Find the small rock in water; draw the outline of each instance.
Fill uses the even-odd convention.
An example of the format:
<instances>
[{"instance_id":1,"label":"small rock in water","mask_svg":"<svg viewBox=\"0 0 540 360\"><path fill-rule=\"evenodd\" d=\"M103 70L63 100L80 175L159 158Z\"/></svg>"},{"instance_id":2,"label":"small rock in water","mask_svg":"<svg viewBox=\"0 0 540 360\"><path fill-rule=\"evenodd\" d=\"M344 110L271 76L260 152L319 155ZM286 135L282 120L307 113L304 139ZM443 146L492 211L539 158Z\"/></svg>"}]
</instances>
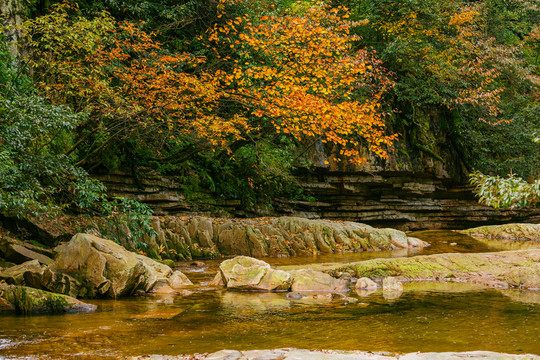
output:
<instances>
[{"instance_id":1,"label":"small rock in water","mask_svg":"<svg viewBox=\"0 0 540 360\"><path fill-rule=\"evenodd\" d=\"M393 292L397 292L401 293L403 290L403 286L401 282L395 278L393 277L387 277L383 279L383 292L388 293Z\"/></svg>"},{"instance_id":2,"label":"small rock in water","mask_svg":"<svg viewBox=\"0 0 540 360\"><path fill-rule=\"evenodd\" d=\"M166 285L159 288L152 290L152 293L158 295L164 295L177 294L178 292L169 286L167 285Z\"/></svg>"},{"instance_id":3,"label":"small rock in water","mask_svg":"<svg viewBox=\"0 0 540 360\"><path fill-rule=\"evenodd\" d=\"M343 300L347 303L353 304L351 303L357 303L359 300L355 298L351 297L345 297Z\"/></svg>"},{"instance_id":4,"label":"small rock in water","mask_svg":"<svg viewBox=\"0 0 540 360\"><path fill-rule=\"evenodd\" d=\"M195 261L191 263L190 262L190 266L195 267L204 267L205 265L205 263L201 261Z\"/></svg>"},{"instance_id":5,"label":"small rock in water","mask_svg":"<svg viewBox=\"0 0 540 360\"><path fill-rule=\"evenodd\" d=\"M333 298L332 293L327 293L323 294L317 294L313 295L313 299L324 300L332 300Z\"/></svg>"},{"instance_id":6,"label":"small rock in water","mask_svg":"<svg viewBox=\"0 0 540 360\"><path fill-rule=\"evenodd\" d=\"M221 272L217 272L213 280L207 284L208 286L219 287L225 287L225 284L222 277Z\"/></svg>"},{"instance_id":7,"label":"small rock in water","mask_svg":"<svg viewBox=\"0 0 540 360\"><path fill-rule=\"evenodd\" d=\"M179 290L178 293L179 295L184 296L189 296L193 294L193 292L188 290Z\"/></svg>"},{"instance_id":8,"label":"small rock in water","mask_svg":"<svg viewBox=\"0 0 540 360\"><path fill-rule=\"evenodd\" d=\"M363 277L357 280L355 288L358 290L376 290L378 289L378 285L372 280L366 277Z\"/></svg>"},{"instance_id":9,"label":"small rock in water","mask_svg":"<svg viewBox=\"0 0 540 360\"><path fill-rule=\"evenodd\" d=\"M346 300L345 299L347 298L344 294L340 293L332 293L332 299Z\"/></svg>"},{"instance_id":10,"label":"small rock in water","mask_svg":"<svg viewBox=\"0 0 540 360\"><path fill-rule=\"evenodd\" d=\"M306 296L297 292L290 292L285 296L289 299L293 299L296 300L301 299L305 297L307 297Z\"/></svg>"},{"instance_id":11,"label":"small rock in water","mask_svg":"<svg viewBox=\"0 0 540 360\"><path fill-rule=\"evenodd\" d=\"M456 246L458 244L454 242L449 244L452 246Z\"/></svg>"},{"instance_id":12,"label":"small rock in water","mask_svg":"<svg viewBox=\"0 0 540 360\"><path fill-rule=\"evenodd\" d=\"M363 297L367 297L377 292L375 291L377 290L366 290L356 289L356 292L358 296Z\"/></svg>"},{"instance_id":13,"label":"small rock in water","mask_svg":"<svg viewBox=\"0 0 540 360\"><path fill-rule=\"evenodd\" d=\"M133 295L134 296L145 296L147 294L144 290L140 289L138 289L138 291L137 289Z\"/></svg>"},{"instance_id":14,"label":"small rock in water","mask_svg":"<svg viewBox=\"0 0 540 360\"><path fill-rule=\"evenodd\" d=\"M186 275L179 271L174 271L173 273L168 280L170 287L174 289L179 289L188 286L193 285L193 284Z\"/></svg>"}]
</instances>

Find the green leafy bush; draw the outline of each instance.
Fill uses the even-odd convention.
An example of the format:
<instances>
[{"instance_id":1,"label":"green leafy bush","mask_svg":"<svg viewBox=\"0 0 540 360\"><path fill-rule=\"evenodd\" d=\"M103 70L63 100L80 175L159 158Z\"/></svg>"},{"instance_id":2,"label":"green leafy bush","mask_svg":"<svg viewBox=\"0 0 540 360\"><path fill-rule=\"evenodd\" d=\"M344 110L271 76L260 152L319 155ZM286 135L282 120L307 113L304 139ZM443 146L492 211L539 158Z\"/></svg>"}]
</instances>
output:
<instances>
[{"instance_id":1,"label":"green leafy bush","mask_svg":"<svg viewBox=\"0 0 540 360\"><path fill-rule=\"evenodd\" d=\"M523 208L530 205L540 202L540 180L537 180L532 183L528 183L522 179L511 174L506 179L499 176L493 176L485 175L479 172L470 173L470 183L475 186L475 191L479 199L480 203L490 206L496 209L510 209Z\"/></svg>"}]
</instances>

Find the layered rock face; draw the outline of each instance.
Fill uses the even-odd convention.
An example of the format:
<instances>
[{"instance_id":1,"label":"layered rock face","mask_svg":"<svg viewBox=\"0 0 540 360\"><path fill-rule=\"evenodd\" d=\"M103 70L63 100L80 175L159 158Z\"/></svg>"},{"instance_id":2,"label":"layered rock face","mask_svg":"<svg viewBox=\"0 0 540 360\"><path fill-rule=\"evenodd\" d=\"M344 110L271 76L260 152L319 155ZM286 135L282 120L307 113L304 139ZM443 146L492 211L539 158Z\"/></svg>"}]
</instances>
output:
<instances>
[{"instance_id":1,"label":"layered rock face","mask_svg":"<svg viewBox=\"0 0 540 360\"><path fill-rule=\"evenodd\" d=\"M361 222L375 226L382 226L405 230L440 229L462 229L490 223L521 222L540 222L540 209L536 208L517 210L496 210L479 204L474 196L470 187L451 178L427 172L423 173L407 172L377 172L371 173L361 172L357 173L322 171L318 173L311 173L299 176L302 186L318 199L316 203L304 202L292 202L285 199L279 199L277 208L280 212L312 218L317 217Z\"/></svg>"},{"instance_id":2,"label":"layered rock face","mask_svg":"<svg viewBox=\"0 0 540 360\"><path fill-rule=\"evenodd\" d=\"M243 208L238 200L214 199L211 193L201 193L199 202L194 203L185 199L179 184L172 178L164 177L141 170L146 175L137 182L128 174L122 173L95 176L104 182L112 195L140 200L150 205L158 215L179 215L196 214L210 216L250 217L263 215L304 217L313 219L318 218L359 222L381 227L390 227L403 230L442 229L463 229L491 223L526 222L531 223L540 222L540 208L516 210L496 210L479 204L467 182L466 170L454 151L439 152L445 163L420 154L409 157L411 149L401 149L392 153L386 163L372 157L371 164L360 167L346 166L345 162L335 163L332 158L320 152L312 155L311 161L319 165L314 168L300 171L295 175L303 188L318 200L314 202L296 201L282 198L274 200L272 213L253 209L249 211ZM447 145L442 144L441 148L448 149Z\"/></svg>"},{"instance_id":3,"label":"layered rock face","mask_svg":"<svg viewBox=\"0 0 540 360\"><path fill-rule=\"evenodd\" d=\"M152 226L157 235L144 240L150 249L159 249L164 254L172 258L189 259L196 257L219 257L223 255L243 255L257 257L307 255L318 253L329 253L345 251L361 251L401 249L427 246L428 244L418 239L409 237L402 231L391 229L377 229L368 225L356 223L287 217L273 218L241 219L166 216L166 217L152 217ZM125 239L123 245L132 250L132 245Z\"/></svg>"}]
</instances>

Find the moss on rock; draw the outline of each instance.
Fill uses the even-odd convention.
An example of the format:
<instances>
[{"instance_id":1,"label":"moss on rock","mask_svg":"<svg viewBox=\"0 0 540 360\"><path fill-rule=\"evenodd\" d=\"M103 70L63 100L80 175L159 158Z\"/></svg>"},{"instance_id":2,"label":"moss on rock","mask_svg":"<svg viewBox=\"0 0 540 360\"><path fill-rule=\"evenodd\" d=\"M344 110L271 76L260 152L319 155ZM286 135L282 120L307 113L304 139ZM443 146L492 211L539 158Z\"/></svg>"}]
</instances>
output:
<instances>
[{"instance_id":1,"label":"moss on rock","mask_svg":"<svg viewBox=\"0 0 540 360\"><path fill-rule=\"evenodd\" d=\"M0 285L0 303L4 304L0 306L0 310L8 311L12 311L23 314L44 313L82 312L88 312L96 310L96 306L84 303L72 297L27 287L23 286L8 285L4 283Z\"/></svg>"},{"instance_id":2,"label":"moss on rock","mask_svg":"<svg viewBox=\"0 0 540 360\"><path fill-rule=\"evenodd\" d=\"M347 274L357 277L381 278L388 276L394 276L414 280L427 280L443 278L450 278L473 282L477 282L479 278L485 279L486 283L500 284L505 283L512 287L535 289L540 289L540 249L475 254L454 253L420 256L405 258L375 259L343 265L335 265L326 270L334 276Z\"/></svg>"}]
</instances>

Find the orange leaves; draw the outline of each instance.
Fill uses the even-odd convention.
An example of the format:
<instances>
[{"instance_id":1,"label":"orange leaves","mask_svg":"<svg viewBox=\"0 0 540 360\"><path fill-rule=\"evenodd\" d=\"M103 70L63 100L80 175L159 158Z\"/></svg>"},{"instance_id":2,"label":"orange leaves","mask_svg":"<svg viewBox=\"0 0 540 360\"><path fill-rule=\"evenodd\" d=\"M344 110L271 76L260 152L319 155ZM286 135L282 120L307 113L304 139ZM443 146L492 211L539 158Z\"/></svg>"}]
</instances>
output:
<instances>
[{"instance_id":1,"label":"orange leaves","mask_svg":"<svg viewBox=\"0 0 540 360\"><path fill-rule=\"evenodd\" d=\"M349 32L353 24L345 20L347 14L339 15L344 9L332 9L319 2L300 14L280 17L262 16L258 24L252 26L247 18L243 19L244 27L241 32L227 24L215 27L208 35L214 49L226 48L224 44L234 42L237 47L237 65L227 72L219 71L215 75L234 100L242 104L248 104L246 110L259 121L269 122L277 132L291 136L300 141L316 139L341 145L344 149L342 155L356 162L366 161L358 154L359 143L367 144L379 156L386 157L386 148L395 140L395 136L387 136L384 131L384 119L382 114L377 113L378 107L376 100L392 84L380 69L380 63L364 50L352 51L352 43L358 39ZM359 88L371 95L373 100L362 99L358 94ZM240 41L221 34L234 34Z\"/></svg>"},{"instance_id":2,"label":"orange leaves","mask_svg":"<svg viewBox=\"0 0 540 360\"><path fill-rule=\"evenodd\" d=\"M220 0L218 7L219 22L197 39L207 48L212 63L207 65L206 58L187 53L169 54L149 35L130 22L117 24L106 14L100 22L109 25L101 31L91 30L90 26L80 26L85 20L72 21L65 17L61 26L65 32L73 34L77 25L94 37L93 46L74 56L65 49L43 67L61 72L63 76L49 77L47 85L61 101L73 101L90 110L94 119L111 119L122 124L123 136L127 137L134 133L157 134L156 138L173 139L186 136L202 140L214 147L226 147L233 142L270 129L302 141L319 139L341 145L343 156L357 162L365 161L358 151L361 143L381 157L386 157L386 149L396 138L385 134L384 117L379 111L379 100L387 88L392 86L377 60L365 50L354 51L352 45L358 38L349 32L355 24L347 20L345 8L333 9L318 3L300 13L281 17L263 16L259 19L250 19L246 16L229 17L224 8L232 0Z\"/></svg>"}]
</instances>

